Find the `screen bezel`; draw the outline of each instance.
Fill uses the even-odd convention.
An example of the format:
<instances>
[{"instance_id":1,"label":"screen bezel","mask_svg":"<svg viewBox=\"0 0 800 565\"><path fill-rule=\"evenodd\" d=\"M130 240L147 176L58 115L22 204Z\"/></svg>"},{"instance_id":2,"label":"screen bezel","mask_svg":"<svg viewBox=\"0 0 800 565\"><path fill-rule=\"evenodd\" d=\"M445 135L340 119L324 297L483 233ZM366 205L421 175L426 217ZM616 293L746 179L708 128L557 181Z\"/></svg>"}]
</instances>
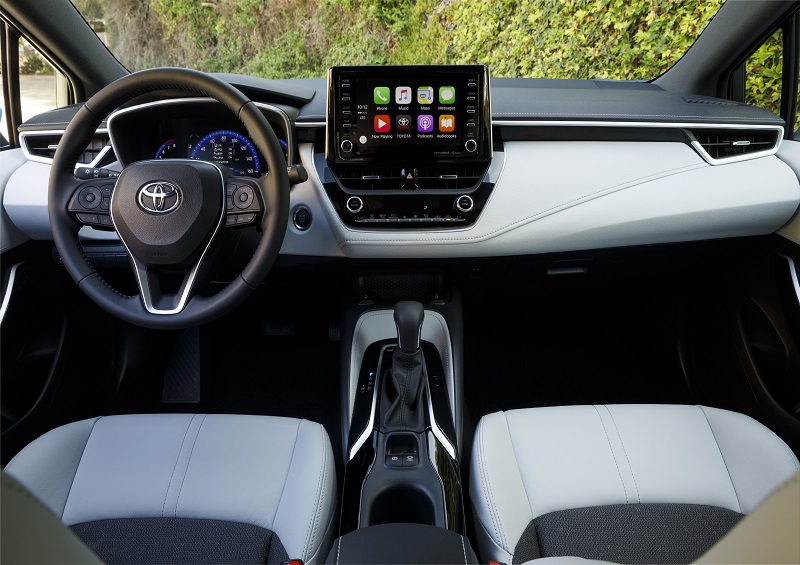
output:
<instances>
[{"instance_id":1,"label":"screen bezel","mask_svg":"<svg viewBox=\"0 0 800 565\"><path fill-rule=\"evenodd\" d=\"M343 66L331 67L328 72L328 87L326 121L326 161L333 163L389 163L393 162L412 163L479 163L491 160L492 153L491 114L489 88L489 68L484 65L408 65L404 66ZM354 80L378 80L384 78L394 81L400 76L414 77L414 83L419 83L419 78L428 74L469 73L478 77L475 139L477 146L476 152L462 155L430 155L430 146L415 152L416 144L402 151L397 151L402 141L394 145L379 147L372 154L346 154L340 149L341 138L340 128L342 120L341 108L340 77L347 76ZM467 138L462 136L458 142L462 145ZM448 147L438 143L436 147Z\"/></svg>"}]
</instances>

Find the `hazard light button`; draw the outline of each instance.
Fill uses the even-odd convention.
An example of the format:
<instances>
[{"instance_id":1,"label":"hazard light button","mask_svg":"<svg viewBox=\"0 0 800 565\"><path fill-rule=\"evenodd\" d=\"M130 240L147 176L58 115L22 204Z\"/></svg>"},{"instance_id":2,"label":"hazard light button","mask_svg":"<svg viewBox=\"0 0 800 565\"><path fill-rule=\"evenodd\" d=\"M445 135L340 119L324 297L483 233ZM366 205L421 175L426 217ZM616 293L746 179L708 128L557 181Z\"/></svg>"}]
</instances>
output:
<instances>
[{"instance_id":1,"label":"hazard light button","mask_svg":"<svg viewBox=\"0 0 800 565\"><path fill-rule=\"evenodd\" d=\"M416 168L405 168L401 170L401 188L405 190L408 189L419 189L418 176L418 172Z\"/></svg>"}]
</instances>

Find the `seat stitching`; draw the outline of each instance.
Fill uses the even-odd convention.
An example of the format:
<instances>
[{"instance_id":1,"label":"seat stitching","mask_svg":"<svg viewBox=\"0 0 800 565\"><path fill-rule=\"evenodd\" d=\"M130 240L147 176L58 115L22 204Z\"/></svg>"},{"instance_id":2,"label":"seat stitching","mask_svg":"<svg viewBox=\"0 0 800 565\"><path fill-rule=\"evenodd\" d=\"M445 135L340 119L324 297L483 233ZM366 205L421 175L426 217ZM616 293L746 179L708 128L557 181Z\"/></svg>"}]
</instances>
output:
<instances>
[{"instance_id":1,"label":"seat stitching","mask_svg":"<svg viewBox=\"0 0 800 565\"><path fill-rule=\"evenodd\" d=\"M91 436L99 420L103 418L103 416L98 416L94 422L87 436L86 442L84 445L82 453L75 470L66 499L65 498L64 506L61 512L60 520L63 521L64 514L69 501L74 484L76 478L78 473L79 468L85 454L85 451Z\"/></svg>"},{"instance_id":2,"label":"seat stitching","mask_svg":"<svg viewBox=\"0 0 800 565\"><path fill-rule=\"evenodd\" d=\"M337 551L336 564L338 565L340 561L340 553L341 549L342 539L343 536L341 536L340 538L339 536Z\"/></svg>"},{"instance_id":3,"label":"seat stitching","mask_svg":"<svg viewBox=\"0 0 800 565\"><path fill-rule=\"evenodd\" d=\"M324 428L318 424L318 428L322 442L323 462L317 489L318 499L312 523L313 525L313 530L308 537L306 545L306 553L310 553L310 546L316 535L319 522L321 516L324 499L323 485L327 483L327 473L328 469L327 460L327 451L325 448L325 443Z\"/></svg>"},{"instance_id":4,"label":"seat stitching","mask_svg":"<svg viewBox=\"0 0 800 565\"><path fill-rule=\"evenodd\" d=\"M496 510L494 500L488 478L488 474L486 470L485 443L484 439L485 429L485 425L481 426L479 441L480 439L479 469L482 479L482 486L484 494L489 504L489 515L496 533L499 537L499 545L506 551L508 551L506 547L505 538L499 516L495 516Z\"/></svg>"},{"instance_id":5,"label":"seat stitching","mask_svg":"<svg viewBox=\"0 0 800 565\"><path fill-rule=\"evenodd\" d=\"M607 405L603 405L611 418L613 423L622 448L624 454L633 480L636 491L637 499L638 502L641 503L641 499L640 494L638 490L638 485L632 467L631 463L624 445L624 442L614 417Z\"/></svg>"},{"instance_id":6,"label":"seat stitching","mask_svg":"<svg viewBox=\"0 0 800 565\"><path fill-rule=\"evenodd\" d=\"M191 459L193 455L193 452L197 442L198 437L208 415L209 414L205 414L202 421L194 438L188 460L187 459L186 469L182 477L178 493L175 504L174 517L177 517L177 511L180 497L184 483L190 467Z\"/></svg>"},{"instance_id":7,"label":"seat stitching","mask_svg":"<svg viewBox=\"0 0 800 565\"><path fill-rule=\"evenodd\" d=\"M736 487L729 470L728 465L718 441L703 406L697 405L704 417L717 447L730 481L732 487L735 495L737 499L737 503L739 507L739 512L742 513L742 508L741 501L738 494Z\"/></svg>"},{"instance_id":8,"label":"seat stitching","mask_svg":"<svg viewBox=\"0 0 800 565\"><path fill-rule=\"evenodd\" d=\"M274 524L277 517L279 513L284 493L285 493L287 484L291 469L291 465L294 460L294 456L296 449L299 434L300 424L302 423L302 419L298 424L296 430L295 443L294 441L292 453L289 460L289 466L287 470L286 475L284 479L284 484L281 491L281 495L278 502L275 513L273 516L272 523L270 529L274 529Z\"/></svg>"},{"instance_id":9,"label":"seat stitching","mask_svg":"<svg viewBox=\"0 0 800 565\"><path fill-rule=\"evenodd\" d=\"M596 412L600 421L602 427L607 440L608 446L615 464L622 486L625 498L628 504L629 500L626 487L620 471L618 463L611 444L609 436L601 415L596 405L592 405Z\"/></svg>"},{"instance_id":10,"label":"seat stitching","mask_svg":"<svg viewBox=\"0 0 800 565\"><path fill-rule=\"evenodd\" d=\"M194 414L187 425L176 459L165 493L164 502L163 500L161 517L164 517L165 507L168 496L174 475L178 465L185 441L192 423L197 416L197 414Z\"/></svg>"},{"instance_id":11,"label":"seat stitching","mask_svg":"<svg viewBox=\"0 0 800 565\"><path fill-rule=\"evenodd\" d=\"M519 462L516 455L516 448L514 444L513 435L511 432L511 428L508 422L506 413L503 411L503 416L506 422L506 427L507 427L512 448L512 454L521 478L522 474L520 467ZM533 520L534 513L531 502L530 497L525 484L524 479L522 483L529 505L530 519Z\"/></svg>"},{"instance_id":12,"label":"seat stitching","mask_svg":"<svg viewBox=\"0 0 800 565\"><path fill-rule=\"evenodd\" d=\"M461 540L462 549L464 557L464 561L465 565L468 565L468 559L467 561L466 551L465 547L464 540L463 536L460 536Z\"/></svg>"}]
</instances>

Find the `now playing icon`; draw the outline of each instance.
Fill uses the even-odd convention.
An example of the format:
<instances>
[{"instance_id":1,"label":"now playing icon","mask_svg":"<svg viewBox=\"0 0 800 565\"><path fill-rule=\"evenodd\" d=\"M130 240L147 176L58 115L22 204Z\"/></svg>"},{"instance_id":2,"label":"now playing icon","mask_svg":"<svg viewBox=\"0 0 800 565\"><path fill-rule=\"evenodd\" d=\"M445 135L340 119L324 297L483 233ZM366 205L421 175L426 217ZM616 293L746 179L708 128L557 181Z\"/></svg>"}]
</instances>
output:
<instances>
[{"instance_id":1,"label":"now playing icon","mask_svg":"<svg viewBox=\"0 0 800 565\"><path fill-rule=\"evenodd\" d=\"M390 131L391 123L391 118L387 115L376 115L374 118L374 131L378 133L385 133Z\"/></svg>"}]
</instances>

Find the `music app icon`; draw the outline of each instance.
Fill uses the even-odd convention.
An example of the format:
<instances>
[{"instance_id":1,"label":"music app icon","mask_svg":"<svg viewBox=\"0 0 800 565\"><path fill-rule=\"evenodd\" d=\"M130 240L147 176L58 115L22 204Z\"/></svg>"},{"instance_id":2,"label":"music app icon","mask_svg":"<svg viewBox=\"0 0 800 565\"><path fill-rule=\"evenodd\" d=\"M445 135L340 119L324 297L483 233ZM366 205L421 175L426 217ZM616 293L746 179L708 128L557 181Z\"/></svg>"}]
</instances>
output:
<instances>
[{"instance_id":1,"label":"music app icon","mask_svg":"<svg viewBox=\"0 0 800 565\"><path fill-rule=\"evenodd\" d=\"M403 105L410 104L411 100L411 88L407 86L398 86L395 91L395 100L397 104L401 104Z\"/></svg>"}]
</instances>

